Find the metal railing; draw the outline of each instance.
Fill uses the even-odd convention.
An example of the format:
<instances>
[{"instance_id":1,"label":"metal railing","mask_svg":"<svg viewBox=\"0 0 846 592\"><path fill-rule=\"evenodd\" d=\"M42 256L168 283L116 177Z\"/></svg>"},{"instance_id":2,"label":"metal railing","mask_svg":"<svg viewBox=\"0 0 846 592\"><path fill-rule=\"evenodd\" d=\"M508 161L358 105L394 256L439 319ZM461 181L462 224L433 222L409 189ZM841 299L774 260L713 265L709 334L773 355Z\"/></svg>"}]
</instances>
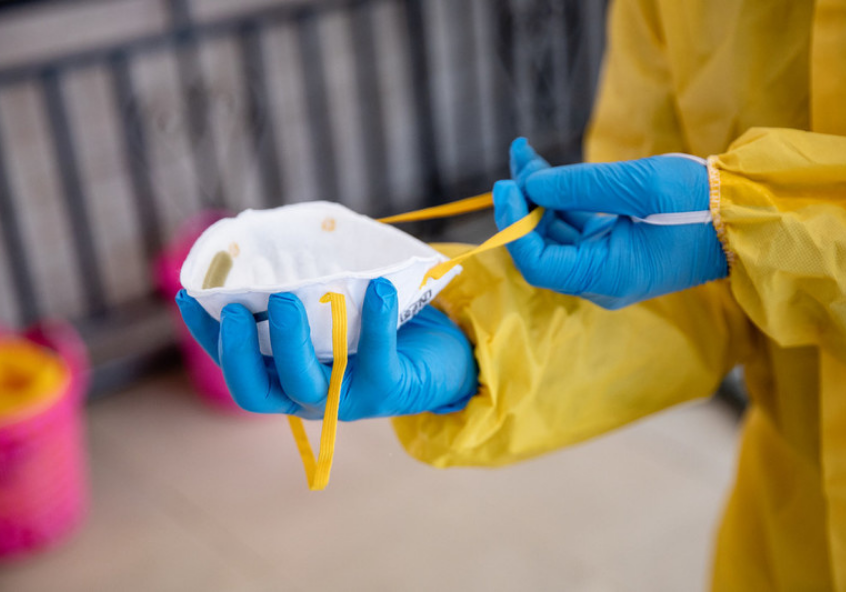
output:
<instances>
[{"instance_id":1,"label":"metal railing","mask_svg":"<svg viewBox=\"0 0 846 592\"><path fill-rule=\"evenodd\" d=\"M232 173L211 124L216 98L208 83L210 68L202 53L217 42L233 47L240 87L232 100L240 107L229 116L238 118L257 189L254 206L272 207L300 197L291 188L293 172L303 178L301 167L282 146L292 133L281 113L292 110L271 80L279 77L268 38L285 30L292 67L284 76L284 89L296 87L303 98L300 131L304 130L311 174L301 184L312 197L345 202L352 186L340 157L351 152L357 159L359 198L349 205L372 215L381 215L479 193L507 174L507 146L516 135L527 135L556 162L576 162L592 102L602 53L605 2L586 0L330 0L287 2L206 22L193 20L187 0L168 0L169 27L146 36L0 70L0 107L5 95L25 87L38 101L50 149L40 155L57 179L56 205L68 230L67 236L44 236L25 229L21 219L44 202L23 194L14 181L16 141L0 123L0 245L6 256L0 264L0 298L7 299L5 324L22 327L47 315L71 317L95 341L99 332L117 330L123 317L137 321L156 307L146 265L127 272L126 285L138 285L134 291L111 295L102 253L118 241L138 241L137 249L148 263L171 237L175 223L164 212L183 199L181 218L206 208L240 209L244 201L226 180ZM114 109L101 115L117 130L113 139L123 165L119 175L131 202L132 232L105 238L111 224L91 214L98 199L80 159L80 143L87 140L85 126L75 121L67 87L80 73L94 70L103 75ZM185 136L193 191L176 197L161 188L162 159L152 155L160 130L142 96L144 83L138 76L138 62L163 56L175 63L174 104L180 104L179 133ZM54 280L30 260L36 241L46 241L74 267L62 280ZM388 166L399 144L408 156L406 181L396 182ZM344 30L344 49L328 57L327 23L331 19ZM79 293L78 304L45 306L45 295L65 289ZM399 115L388 113L386 87L407 100ZM349 105L343 124L345 149L340 148L337 104ZM336 92L338 71L353 81L350 95ZM388 138L397 124L407 131L400 140ZM335 67L340 55L352 66L348 71ZM385 60L394 62L395 74L386 74Z\"/></svg>"}]
</instances>

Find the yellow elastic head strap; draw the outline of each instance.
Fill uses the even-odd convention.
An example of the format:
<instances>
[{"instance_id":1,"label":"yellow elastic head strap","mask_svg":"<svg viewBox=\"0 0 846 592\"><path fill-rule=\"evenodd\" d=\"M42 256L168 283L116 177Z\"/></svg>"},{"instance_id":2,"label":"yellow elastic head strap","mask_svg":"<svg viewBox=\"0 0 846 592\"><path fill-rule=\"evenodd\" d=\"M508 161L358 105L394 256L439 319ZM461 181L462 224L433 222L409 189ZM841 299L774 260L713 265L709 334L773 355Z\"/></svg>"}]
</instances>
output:
<instances>
[{"instance_id":1,"label":"yellow elastic head strap","mask_svg":"<svg viewBox=\"0 0 846 592\"><path fill-rule=\"evenodd\" d=\"M304 466L309 490L321 490L325 488L329 480L334 453L341 388L348 357L347 336L347 315L345 297L341 294L329 292L320 299L320 303L330 303L332 315L333 349L333 363L321 435L319 454L316 461L301 418L288 416L289 424ZM205 289L224 286L233 265L232 256L226 251L220 251L214 257L206 273L202 286Z\"/></svg>"},{"instance_id":2,"label":"yellow elastic head strap","mask_svg":"<svg viewBox=\"0 0 846 592\"><path fill-rule=\"evenodd\" d=\"M333 365L330 377L330 381L321 434L319 454L316 462L301 418L289 415L288 420L305 469L309 490L316 491L324 489L328 483L333 460L338 419L340 394L348 357L347 338L347 315L345 297L341 294L329 292L320 299L320 303L330 303L332 310Z\"/></svg>"},{"instance_id":3,"label":"yellow elastic head strap","mask_svg":"<svg viewBox=\"0 0 846 592\"><path fill-rule=\"evenodd\" d=\"M430 279L439 279L453 268L465 260L476 255L512 242L526 235L536 228L544 214L544 208L537 208L526 216L497 233L480 245L467 252L432 267L424 276L421 287ZM481 195L421 210L379 219L382 223L397 223L426 220L453 216L488 209L493 206L493 198L491 192Z\"/></svg>"}]
</instances>

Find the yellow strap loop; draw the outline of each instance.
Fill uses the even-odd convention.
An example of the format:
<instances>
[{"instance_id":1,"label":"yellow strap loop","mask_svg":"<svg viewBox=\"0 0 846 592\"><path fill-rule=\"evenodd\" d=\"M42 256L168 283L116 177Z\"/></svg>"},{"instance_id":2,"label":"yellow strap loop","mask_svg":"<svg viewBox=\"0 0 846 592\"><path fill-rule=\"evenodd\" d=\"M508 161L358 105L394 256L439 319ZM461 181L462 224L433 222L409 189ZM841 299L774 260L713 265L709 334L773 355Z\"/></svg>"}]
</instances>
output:
<instances>
[{"instance_id":1,"label":"yellow strap loop","mask_svg":"<svg viewBox=\"0 0 846 592\"><path fill-rule=\"evenodd\" d=\"M378 221L391 224L397 223L426 220L453 216L488 209L493 206L493 201L492 192L480 195L437 206L406 213L378 219Z\"/></svg>"},{"instance_id":2,"label":"yellow strap loop","mask_svg":"<svg viewBox=\"0 0 846 592\"><path fill-rule=\"evenodd\" d=\"M320 299L320 303L330 303L332 308L333 363L321 434L319 454L316 461L301 418L288 416L290 427L304 466L309 489L313 491L323 490L328 485L332 464L337 430L340 394L348 357L347 338L347 316L345 298L342 294L329 292Z\"/></svg>"},{"instance_id":3,"label":"yellow strap loop","mask_svg":"<svg viewBox=\"0 0 846 592\"><path fill-rule=\"evenodd\" d=\"M422 288L429 279L439 279L463 261L471 257L514 241L526 235L536 228L544 213L544 208L537 208L526 216L496 234L480 245L463 254L438 264L427 271L420 286ZM487 209L493 206L492 192L484 194L433 207L379 219L382 223L397 223L433 219L453 216Z\"/></svg>"},{"instance_id":4,"label":"yellow strap loop","mask_svg":"<svg viewBox=\"0 0 846 592\"><path fill-rule=\"evenodd\" d=\"M324 416L318 457L316 461L301 418L288 416L289 424L304 467L309 489L315 491L324 489L329 481L335 446L341 388L348 357L347 334L347 315L345 297L341 294L329 292L320 299L320 303L330 303L332 316L333 350L333 365ZM216 254L211 263L204 279L203 289L223 286L232 268L232 258L225 250Z\"/></svg>"},{"instance_id":5,"label":"yellow strap loop","mask_svg":"<svg viewBox=\"0 0 846 592\"><path fill-rule=\"evenodd\" d=\"M544 208L538 207L526 216L497 233L480 245L462 254L434 266L426 272L420 286L422 288L429 279L439 279L448 272L463 261L469 258L484 252L510 243L524 236L533 230L539 223L545 211Z\"/></svg>"}]
</instances>

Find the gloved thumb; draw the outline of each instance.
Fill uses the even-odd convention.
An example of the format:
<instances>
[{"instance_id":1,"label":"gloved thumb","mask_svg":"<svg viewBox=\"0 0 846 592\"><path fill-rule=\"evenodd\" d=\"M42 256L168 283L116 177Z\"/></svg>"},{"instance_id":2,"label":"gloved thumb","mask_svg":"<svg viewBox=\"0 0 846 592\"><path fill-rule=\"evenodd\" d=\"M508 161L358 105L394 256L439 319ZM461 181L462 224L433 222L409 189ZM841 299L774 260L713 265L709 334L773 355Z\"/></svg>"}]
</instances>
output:
<instances>
[{"instance_id":1,"label":"gloved thumb","mask_svg":"<svg viewBox=\"0 0 846 592\"><path fill-rule=\"evenodd\" d=\"M533 173L550 168L549 163L544 159L538 155L528 142L526 138L520 137L513 141L510 148L510 168L512 179L517 183L521 190L525 190L525 183L527 178Z\"/></svg>"},{"instance_id":2,"label":"gloved thumb","mask_svg":"<svg viewBox=\"0 0 846 592\"><path fill-rule=\"evenodd\" d=\"M383 278L378 278L371 281L366 291L362 311L362 324L358 347L359 364L363 373L375 376L393 370L398 359L397 349L398 302L396 289L390 281Z\"/></svg>"},{"instance_id":3,"label":"gloved thumb","mask_svg":"<svg viewBox=\"0 0 846 592\"><path fill-rule=\"evenodd\" d=\"M176 302L185 323L190 333L214 361L219 365L219 345L220 323L210 316L195 299L189 296L183 288L176 296Z\"/></svg>"}]
</instances>

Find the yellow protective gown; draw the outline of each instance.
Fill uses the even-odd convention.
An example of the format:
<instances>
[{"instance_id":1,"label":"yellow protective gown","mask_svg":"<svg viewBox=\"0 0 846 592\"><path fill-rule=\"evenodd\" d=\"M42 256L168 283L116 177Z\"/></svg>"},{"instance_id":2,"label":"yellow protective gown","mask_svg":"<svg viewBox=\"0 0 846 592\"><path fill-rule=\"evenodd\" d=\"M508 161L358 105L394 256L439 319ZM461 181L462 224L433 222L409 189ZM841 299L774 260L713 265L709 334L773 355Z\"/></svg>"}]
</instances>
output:
<instances>
[{"instance_id":1,"label":"yellow protective gown","mask_svg":"<svg viewBox=\"0 0 846 592\"><path fill-rule=\"evenodd\" d=\"M447 415L422 414L393 420L400 441L411 455L435 466L497 466L534 456L601 433L678 402L709 395L732 365L744 363L751 403L746 419L736 482L718 537L712 586L716 590L846 590L846 1L618 0L611 5L608 49L598 102L585 149L589 161L632 159L669 151L709 156L713 220L732 262L730 278L612 312L583 301L527 286L503 249L466 262L464 273L443 292L438 304L459 323L474 343L480 371L480 390L464 411ZM443 250L451 255L466 247L444 244Z\"/></svg>"}]
</instances>

